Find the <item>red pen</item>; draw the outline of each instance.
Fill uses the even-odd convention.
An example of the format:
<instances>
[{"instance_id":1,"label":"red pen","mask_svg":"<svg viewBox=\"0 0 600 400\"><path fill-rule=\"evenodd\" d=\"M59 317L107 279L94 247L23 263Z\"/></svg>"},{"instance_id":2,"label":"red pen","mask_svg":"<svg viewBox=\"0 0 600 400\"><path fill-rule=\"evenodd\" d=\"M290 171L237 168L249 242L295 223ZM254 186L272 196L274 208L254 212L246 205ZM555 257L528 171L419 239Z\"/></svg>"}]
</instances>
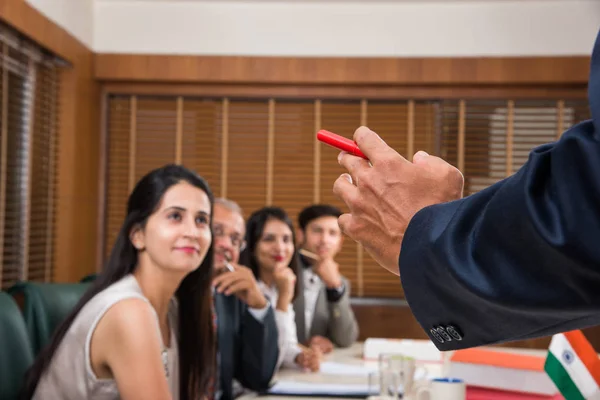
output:
<instances>
[{"instance_id":1,"label":"red pen","mask_svg":"<svg viewBox=\"0 0 600 400\"><path fill-rule=\"evenodd\" d=\"M317 139L320 141L338 149L345 151L351 154L369 160L362 152L354 141L331 132L326 130L319 130L317 133Z\"/></svg>"}]
</instances>

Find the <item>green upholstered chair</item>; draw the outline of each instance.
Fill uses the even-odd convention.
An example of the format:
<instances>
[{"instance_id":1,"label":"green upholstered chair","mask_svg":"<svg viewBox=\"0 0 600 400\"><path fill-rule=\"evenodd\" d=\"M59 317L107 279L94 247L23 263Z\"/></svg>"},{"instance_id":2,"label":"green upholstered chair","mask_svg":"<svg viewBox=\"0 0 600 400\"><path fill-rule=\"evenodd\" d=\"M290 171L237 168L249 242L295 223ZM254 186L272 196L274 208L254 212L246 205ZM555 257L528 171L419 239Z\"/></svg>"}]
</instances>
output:
<instances>
[{"instance_id":1,"label":"green upholstered chair","mask_svg":"<svg viewBox=\"0 0 600 400\"><path fill-rule=\"evenodd\" d=\"M92 282L96 279L98 275L97 273L93 273L86 276L79 281L82 283L87 283Z\"/></svg>"},{"instance_id":2,"label":"green upholstered chair","mask_svg":"<svg viewBox=\"0 0 600 400\"><path fill-rule=\"evenodd\" d=\"M91 283L50 283L20 282L11 287L8 291L22 306L23 315L33 350L35 356L48 343L58 325L63 321L89 287Z\"/></svg>"},{"instance_id":3,"label":"green upholstered chair","mask_svg":"<svg viewBox=\"0 0 600 400\"><path fill-rule=\"evenodd\" d=\"M33 361L33 353L22 314L13 298L7 292L0 292L0 400L16 400L21 387L26 370L29 368Z\"/></svg>"}]
</instances>

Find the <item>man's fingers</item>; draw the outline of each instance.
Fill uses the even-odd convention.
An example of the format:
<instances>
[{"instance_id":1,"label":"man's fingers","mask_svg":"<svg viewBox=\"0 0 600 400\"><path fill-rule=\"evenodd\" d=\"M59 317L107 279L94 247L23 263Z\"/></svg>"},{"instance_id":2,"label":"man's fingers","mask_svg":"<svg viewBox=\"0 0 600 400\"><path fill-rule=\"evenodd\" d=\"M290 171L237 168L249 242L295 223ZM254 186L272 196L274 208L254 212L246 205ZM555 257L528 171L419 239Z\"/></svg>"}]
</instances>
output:
<instances>
[{"instance_id":1,"label":"man's fingers","mask_svg":"<svg viewBox=\"0 0 600 400\"><path fill-rule=\"evenodd\" d=\"M358 196L359 192L357 187L352 184L352 179L349 174L344 173L339 177L335 180L333 187L333 193L345 203L352 211L352 206Z\"/></svg>"},{"instance_id":2,"label":"man's fingers","mask_svg":"<svg viewBox=\"0 0 600 400\"><path fill-rule=\"evenodd\" d=\"M464 188L464 176L460 170L439 157L430 155L423 151L419 151L413 155L413 163L415 166L423 168L439 176L444 176L447 182L455 182L456 186L459 190L458 198L462 197L462 193Z\"/></svg>"},{"instance_id":3,"label":"man's fingers","mask_svg":"<svg viewBox=\"0 0 600 400\"><path fill-rule=\"evenodd\" d=\"M343 233L344 233L350 237L351 239L356 240L354 233L354 225L353 218L352 214L348 213L343 213L338 219L338 224Z\"/></svg>"},{"instance_id":4,"label":"man's fingers","mask_svg":"<svg viewBox=\"0 0 600 400\"><path fill-rule=\"evenodd\" d=\"M367 168L371 168L368 160L350 154L344 151L342 151L338 156L338 160L339 164L347 170L351 175L351 176L355 177L363 170Z\"/></svg>"},{"instance_id":5,"label":"man's fingers","mask_svg":"<svg viewBox=\"0 0 600 400\"><path fill-rule=\"evenodd\" d=\"M223 292L232 285L239 281L244 281L243 277L240 276L236 274L230 273L229 275L228 273L226 279L222 279L217 285L215 285L216 289L219 293Z\"/></svg>"},{"instance_id":6,"label":"man's fingers","mask_svg":"<svg viewBox=\"0 0 600 400\"><path fill-rule=\"evenodd\" d=\"M238 292L238 291L248 289L248 282L244 280L240 280L238 281L237 281L231 285L225 290L225 294L228 295Z\"/></svg>"},{"instance_id":7,"label":"man's fingers","mask_svg":"<svg viewBox=\"0 0 600 400\"><path fill-rule=\"evenodd\" d=\"M393 149L389 146L374 132L365 126L360 126L355 132L353 138L361 150L373 165L377 163L377 161L383 157L388 157L392 154L400 156L403 160L407 161Z\"/></svg>"},{"instance_id":8,"label":"man's fingers","mask_svg":"<svg viewBox=\"0 0 600 400\"><path fill-rule=\"evenodd\" d=\"M455 168L450 164L441 158L436 156L430 155L424 151L417 151L413 156L413 164L420 166L423 166L427 168Z\"/></svg>"},{"instance_id":9,"label":"man's fingers","mask_svg":"<svg viewBox=\"0 0 600 400\"><path fill-rule=\"evenodd\" d=\"M212 284L214 287L218 287L220 285L226 280L225 277L226 273L225 275L224 273L217 276L217 277L212 280Z\"/></svg>"},{"instance_id":10,"label":"man's fingers","mask_svg":"<svg viewBox=\"0 0 600 400\"><path fill-rule=\"evenodd\" d=\"M413 163L415 164L419 164L427 161L427 157L429 157L429 155L427 152L423 151L417 151L413 156Z\"/></svg>"},{"instance_id":11,"label":"man's fingers","mask_svg":"<svg viewBox=\"0 0 600 400\"><path fill-rule=\"evenodd\" d=\"M430 155L424 151L417 151L413 156L413 164L423 166L448 166L449 164L444 160L436 156Z\"/></svg>"},{"instance_id":12,"label":"man's fingers","mask_svg":"<svg viewBox=\"0 0 600 400\"><path fill-rule=\"evenodd\" d=\"M232 279L236 279L238 274L228 272L221 274L214 278L212 282L213 286L216 286Z\"/></svg>"}]
</instances>

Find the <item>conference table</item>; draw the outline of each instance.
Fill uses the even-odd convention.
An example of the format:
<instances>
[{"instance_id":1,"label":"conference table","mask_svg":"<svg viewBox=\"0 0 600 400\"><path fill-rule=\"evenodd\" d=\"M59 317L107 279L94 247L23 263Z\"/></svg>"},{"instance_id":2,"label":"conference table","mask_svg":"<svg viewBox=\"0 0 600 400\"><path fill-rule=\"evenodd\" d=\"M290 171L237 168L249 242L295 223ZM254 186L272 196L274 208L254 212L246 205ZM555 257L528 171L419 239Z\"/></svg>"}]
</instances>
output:
<instances>
[{"instance_id":1,"label":"conference table","mask_svg":"<svg viewBox=\"0 0 600 400\"><path fill-rule=\"evenodd\" d=\"M327 371L313 372L303 371L299 369L282 369L277 372L273 380L274 383L281 382L297 382L301 384L332 385L348 385L365 384L370 387L370 378L363 376L339 374L327 368ZM363 355L363 342L357 342L351 347L342 349L338 348L329 354L324 356L323 362L332 365L363 368L376 371L378 364L377 360L364 360ZM556 399L562 399L562 396L549 397L545 396L517 395L513 393L501 391L488 391L467 387L467 400L495 400ZM430 378L447 376L449 366L448 359L451 352L440 353L446 361L437 362L417 361L417 365L420 369L415 376L421 376L421 379L417 379L417 386ZM239 398L243 400L257 399L274 400L298 400L298 395L247 393ZM542 350L499 347L494 350L515 352L534 355L545 355L546 351ZM306 397L317 400L332 400L332 395L322 396L307 395ZM356 399L356 396L334 395L339 399Z\"/></svg>"}]
</instances>

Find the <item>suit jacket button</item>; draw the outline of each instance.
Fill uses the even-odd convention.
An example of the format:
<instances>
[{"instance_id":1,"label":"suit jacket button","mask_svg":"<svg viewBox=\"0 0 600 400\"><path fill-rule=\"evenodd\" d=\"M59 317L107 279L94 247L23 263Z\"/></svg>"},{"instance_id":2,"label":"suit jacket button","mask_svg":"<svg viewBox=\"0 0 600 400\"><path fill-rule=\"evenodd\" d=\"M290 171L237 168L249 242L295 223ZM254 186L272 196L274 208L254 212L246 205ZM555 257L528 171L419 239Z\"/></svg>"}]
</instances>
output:
<instances>
[{"instance_id":1,"label":"suit jacket button","mask_svg":"<svg viewBox=\"0 0 600 400\"><path fill-rule=\"evenodd\" d=\"M436 329L437 328L434 328L430 329L430 331L431 335L440 343L444 343L444 339L440 335Z\"/></svg>"},{"instance_id":2,"label":"suit jacket button","mask_svg":"<svg viewBox=\"0 0 600 400\"><path fill-rule=\"evenodd\" d=\"M458 328L452 325L450 325L446 327L446 332L451 336L458 341L461 341L463 338L462 334Z\"/></svg>"},{"instance_id":3,"label":"suit jacket button","mask_svg":"<svg viewBox=\"0 0 600 400\"><path fill-rule=\"evenodd\" d=\"M436 330L443 339L448 342L453 340L452 339L450 335L449 335L443 327L438 327Z\"/></svg>"}]
</instances>

